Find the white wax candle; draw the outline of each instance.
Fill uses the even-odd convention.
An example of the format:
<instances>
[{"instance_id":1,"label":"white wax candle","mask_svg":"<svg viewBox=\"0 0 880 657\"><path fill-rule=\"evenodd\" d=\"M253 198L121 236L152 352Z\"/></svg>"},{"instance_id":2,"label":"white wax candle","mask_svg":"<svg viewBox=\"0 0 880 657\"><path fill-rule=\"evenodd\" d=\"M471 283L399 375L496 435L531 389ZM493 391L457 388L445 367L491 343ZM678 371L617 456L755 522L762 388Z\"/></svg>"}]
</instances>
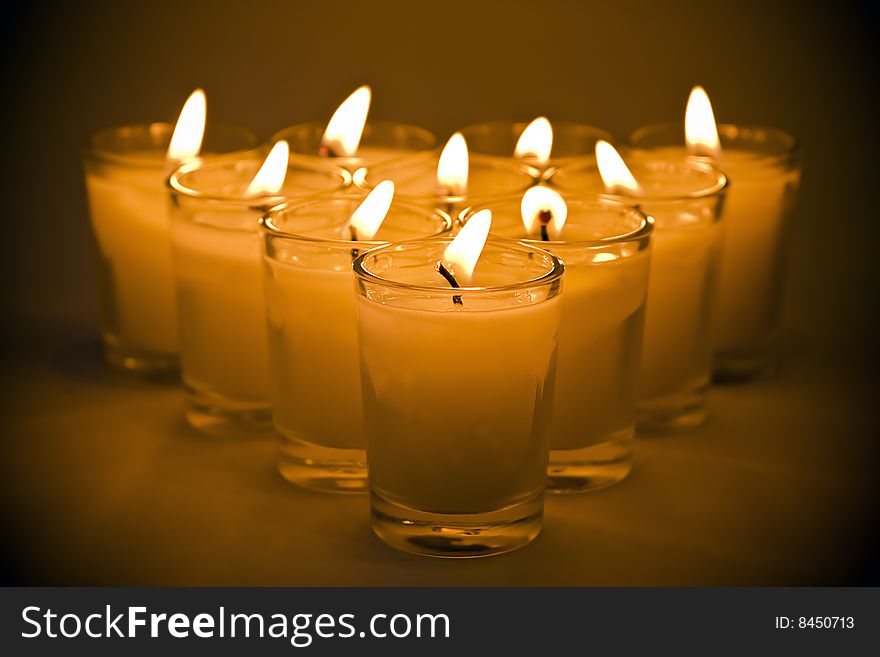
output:
<instances>
[{"instance_id":1,"label":"white wax candle","mask_svg":"<svg viewBox=\"0 0 880 657\"><path fill-rule=\"evenodd\" d=\"M280 142L263 162L256 158L220 158L186 165L175 171L170 180L173 255L180 321L182 375L194 398L191 405L212 407L214 415L261 410L268 416L270 385L259 218L267 208L288 199L339 190L347 178L334 169L290 166L286 144Z\"/></svg>"},{"instance_id":2,"label":"white wax candle","mask_svg":"<svg viewBox=\"0 0 880 657\"><path fill-rule=\"evenodd\" d=\"M450 297L432 307L422 303L417 309L403 308L359 298L364 389L369 427L368 457L371 489L384 498L417 510L444 513L478 513L496 510L524 500L542 489L546 475L546 418L550 410L551 383L544 387L554 354L555 338L561 305L559 297L531 305L491 310L470 309L474 298L468 295L462 311L450 310Z\"/></svg>"},{"instance_id":3,"label":"white wax candle","mask_svg":"<svg viewBox=\"0 0 880 657\"><path fill-rule=\"evenodd\" d=\"M719 221L725 180L721 173L707 165L688 163L686 159L652 159L648 157L628 156L627 161L632 168L633 179L628 184L638 187L626 193L605 195L623 203L638 204L641 210L655 219L639 386L640 405L643 412L662 413L669 417L701 404L697 398L708 383L711 366L710 311L716 284L718 253L722 237L722 225ZM597 168L588 166L561 170L556 179L560 188L599 195L606 190ZM622 174L609 159L604 170L609 179ZM619 192L621 182L612 189Z\"/></svg>"},{"instance_id":4,"label":"white wax candle","mask_svg":"<svg viewBox=\"0 0 880 657\"><path fill-rule=\"evenodd\" d=\"M560 328L554 411L550 427L550 489L573 489L607 484L622 478L629 469L630 445L635 426L637 382L650 259L647 238L650 232L642 215L621 205L599 204L593 200L571 197L567 200L567 218L561 230L546 242L535 240L535 235L526 233L523 210L517 199L488 205L493 209L495 234L510 238L529 238L532 245L549 250L565 262L566 269Z\"/></svg>"},{"instance_id":5,"label":"white wax candle","mask_svg":"<svg viewBox=\"0 0 880 657\"><path fill-rule=\"evenodd\" d=\"M710 218L698 220L689 226L674 220L671 227L658 219L654 236L639 387L640 399L650 400L707 384L711 367L711 344L709 328L711 297L715 289L718 250L722 235L722 225ZM651 214L650 201L641 207Z\"/></svg>"},{"instance_id":6,"label":"white wax candle","mask_svg":"<svg viewBox=\"0 0 880 657\"><path fill-rule=\"evenodd\" d=\"M489 230L489 213L483 213L454 240L428 240L370 251L354 264L359 290L357 301L371 491L376 498L412 513L455 514L458 518L504 510L535 499L543 493L547 457L546 426L551 412L557 331L561 312L561 263L547 253L504 242L483 243ZM451 283L466 286L457 291Z\"/></svg>"},{"instance_id":7,"label":"white wax candle","mask_svg":"<svg viewBox=\"0 0 880 657\"><path fill-rule=\"evenodd\" d=\"M164 171L164 155L156 153L153 165L136 168L107 167L106 175L86 174L86 180L92 225L111 289L108 293L112 296L109 322L116 337L134 349L161 354L172 355L178 352L178 342L171 259L168 241L168 220L165 206Z\"/></svg>"},{"instance_id":8,"label":"white wax candle","mask_svg":"<svg viewBox=\"0 0 880 657\"><path fill-rule=\"evenodd\" d=\"M592 262L592 255L575 258L559 250L566 264L566 277L562 318L560 325L556 399L550 433L550 445L552 450L576 450L603 443L631 438L635 419L636 382L643 325L649 258L647 251L611 262Z\"/></svg>"},{"instance_id":9,"label":"white wax candle","mask_svg":"<svg viewBox=\"0 0 880 657\"><path fill-rule=\"evenodd\" d=\"M229 230L233 219L228 213L223 217L226 228L211 227L212 217L201 220L198 215L187 221L173 221L172 235L182 342L181 359L184 381L204 394L215 394L242 404L267 405L269 400L269 372L260 242L257 226L258 211L239 214L240 230Z\"/></svg>"},{"instance_id":10,"label":"white wax candle","mask_svg":"<svg viewBox=\"0 0 880 657\"><path fill-rule=\"evenodd\" d=\"M721 257L720 284L715 312L714 337L716 350L733 350L758 344L776 328L781 287L784 220L793 200L793 195L799 180L799 171L762 163L751 154L729 149L724 150L722 158L717 164L726 172L732 181L725 208L725 236Z\"/></svg>"},{"instance_id":11,"label":"white wax candle","mask_svg":"<svg viewBox=\"0 0 880 657\"><path fill-rule=\"evenodd\" d=\"M354 293L350 262L337 263L336 268L321 269L268 259L267 289L269 332L273 369L275 373L274 422L280 432L333 449L363 449L365 444L362 407Z\"/></svg>"},{"instance_id":12,"label":"white wax candle","mask_svg":"<svg viewBox=\"0 0 880 657\"><path fill-rule=\"evenodd\" d=\"M748 135L762 133L761 128L752 131L731 126L721 126L721 158L713 162L728 175L730 183L724 206L724 237L721 248L717 298L713 306L713 340L716 353L747 353L762 349L766 340L776 328L781 286L784 221L791 206L799 178L799 169L791 163L791 152L776 156L760 153L761 143L750 144ZM689 154L683 145L650 147L643 151L647 156L666 161L680 161ZM645 131L646 138L652 133Z\"/></svg>"},{"instance_id":13,"label":"white wax candle","mask_svg":"<svg viewBox=\"0 0 880 657\"><path fill-rule=\"evenodd\" d=\"M256 145L256 137L246 130L230 126L208 127L206 146L201 149L204 112L204 95L198 90L190 96L181 114L182 121L172 156L168 154L174 126L161 123L126 126L104 130L93 137L92 146L86 156L86 179L91 221L100 258L99 283L102 300L104 341L110 361L135 372L161 372L176 368L179 343L169 235L165 182L171 168L180 162L171 158L191 159L197 153L245 152Z\"/></svg>"},{"instance_id":14,"label":"white wax candle","mask_svg":"<svg viewBox=\"0 0 880 657\"><path fill-rule=\"evenodd\" d=\"M303 442L324 449L323 458L328 458L326 450L361 450L361 463L365 440L364 433L353 277L351 267L353 256L359 251L390 241L397 241L435 234L448 230L448 219L428 209L395 202L371 242L346 242L349 233L349 220L361 198L338 196L278 209L269 215L274 228L265 230L266 240L272 240L273 248L267 246L265 279L273 389L274 423L277 430L299 446Z\"/></svg>"}]
</instances>

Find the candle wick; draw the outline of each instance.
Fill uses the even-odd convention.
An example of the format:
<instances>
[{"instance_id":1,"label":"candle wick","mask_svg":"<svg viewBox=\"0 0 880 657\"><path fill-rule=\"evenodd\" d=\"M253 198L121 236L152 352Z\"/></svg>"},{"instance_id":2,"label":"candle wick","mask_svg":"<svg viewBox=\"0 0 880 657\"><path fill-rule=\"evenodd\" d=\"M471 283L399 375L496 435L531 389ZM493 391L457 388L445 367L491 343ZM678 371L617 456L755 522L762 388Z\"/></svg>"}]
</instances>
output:
<instances>
[{"instance_id":1,"label":"candle wick","mask_svg":"<svg viewBox=\"0 0 880 657\"><path fill-rule=\"evenodd\" d=\"M351 241L358 241L357 233L356 229L353 225L349 224L349 229ZM351 256L353 261L357 257L359 253L359 249L355 248L351 248Z\"/></svg>"},{"instance_id":2,"label":"candle wick","mask_svg":"<svg viewBox=\"0 0 880 657\"><path fill-rule=\"evenodd\" d=\"M332 149L330 145L322 141L318 151L320 157L324 157L335 158L340 156Z\"/></svg>"},{"instance_id":3,"label":"candle wick","mask_svg":"<svg viewBox=\"0 0 880 657\"><path fill-rule=\"evenodd\" d=\"M440 199L446 199L443 205L447 213L452 221L455 222L454 210L455 212L455 203L452 199L458 196L450 186L441 186L438 191L438 195Z\"/></svg>"},{"instance_id":4,"label":"candle wick","mask_svg":"<svg viewBox=\"0 0 880 657\"><path fill-rule=\"evenodd\" d=\"M451 272L443 265L442 261L438 261L436 267L439 274L454 288L460 288L459 284ZM464 305L460 295L453 295L453 303L456 305Z\"/></svg>"},{"instance_id":5,"label":"candle wick","mask_svg":"<svg viewBox=\"0 0 880 657\"><path fill-rule=\"evenodd\" d=\"M543 209L538 212L538 219L540 222L541 237L542 241L549 241L549 236L547 227L553 216L551 211L547 209Z\"/></svg>"}]
</instances>

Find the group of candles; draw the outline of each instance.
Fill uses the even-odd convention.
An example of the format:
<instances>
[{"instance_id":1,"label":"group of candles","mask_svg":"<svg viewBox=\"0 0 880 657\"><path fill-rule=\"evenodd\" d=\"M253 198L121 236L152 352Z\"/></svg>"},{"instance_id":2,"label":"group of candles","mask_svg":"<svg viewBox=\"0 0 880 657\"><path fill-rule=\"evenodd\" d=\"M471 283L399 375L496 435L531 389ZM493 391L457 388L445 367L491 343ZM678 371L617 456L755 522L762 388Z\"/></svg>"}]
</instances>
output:
<instances>
[{"instance_id":1,"label":"group of candles","mask_svg":"<svg viewBox=\"0 0 880 657\"><path fill-rule=\"evenodd\" d=\"M456 132L438 153L431 133L411 125L367 121L371 89L361 86L324 124L302 124L278 132L268 153L249 130L206 123L206 95L198 89L186 102L177 123L126 126L97 133L86 156L86 182L98 255L106 359L115 366L148 376L181 371L190 424L209 435L232 436L274 430L280 438L279 470L289 481L317 491L370 491L374 531L390 546L434 556L484 556L514 549L530 542L541 529L544 492L583 492L617 483L629 473L635 426L656 431L695 426L705 420L710 379L754 377L769 364L776 321L784 228L799 176L797 144L789 135L770 128L717 125L705 90L695 87L686 106L684 133L674 125L649 126L634 132L622 157L602 130L576 123L483 123Z\"/></svg>"}]
</instances>

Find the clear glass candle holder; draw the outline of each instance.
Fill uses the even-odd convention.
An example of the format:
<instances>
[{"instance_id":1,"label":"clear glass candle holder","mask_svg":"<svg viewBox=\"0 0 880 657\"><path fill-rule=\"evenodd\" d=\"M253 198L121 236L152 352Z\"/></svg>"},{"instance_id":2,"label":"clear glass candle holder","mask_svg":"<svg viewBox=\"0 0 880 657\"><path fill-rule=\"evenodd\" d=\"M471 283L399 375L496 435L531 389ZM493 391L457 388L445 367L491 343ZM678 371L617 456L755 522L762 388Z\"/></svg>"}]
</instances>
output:
<instances>
[{"instance_id":1,"label":"clear glass candle holder","mask_svg":"<svg viewBox=\"0 0 880 657\"><path fill-rule=\"evenodd\" d=\"M722 248L717 302L713 311L714 375L717 380L737 380L748 379L766 372L776 364L785 236L800 177L800 152L798 143L792 136L772 128L723 124L718 126L723 157L714 163L725 172L731 182L724 209L725 235ZM685 152L682 127L674 124L660 124L639 129L629 138L633 148L648 151L655 158L680 160Z\"/></svg>"},{"instance_id":2,"label":"clear glass candle holder","mask_svg":"<svg viewBox=\"0 0 880 657\"><path fill-rule=\"evenodd\" d=\"M84 156L85 176L91 223L97 254L97 275L105 361L116 367L147 376L175 376L178 369L178 337L166 202L165 182L171 170L165 156L174 126L165 122L109 128L94 135ZM202 152L206 154L241 152L255 149L258 143L256 136L245 128L207 124Z\"/></svg>"},{"instance_id":3,"label":"clear glass candle holder","mask_svg":"<svg viewBox=\"0 0 880 657\"><path fill-rule=\"evenodd\" d=\"M466 206L517 193L522 193L535 182L527 167L513 160L473 155L469 157L467 190L462 194L453 194L447 189L440 188L437 179L437 168L440 152L435 150L401 157L371 167L357 183L363 190L369 190L383 180L390 179L395 183L395 195L413 202L439 207L454 218Z\"/></svg>"},{"instance_id":4,"label":"clear glass candle holder","mask_svg":"<svg viewBox=\"0 0 880 657\"><path fill-rule=\"evenodd\" d=\"M547 425L551 414L563 267L559 259L544 251L520 244L487 242L469 287L451 289L435 268L451 238L390 245L364 253L355 262L358 320L373 530L386 544L407 552L436 557L479 557L505 552L527 545L541 531L547 458Z\"/></svg>"},{"instance_id":5,"label":"clear glass candle holder","mask_svg":"<svg viewBox=\"0 0 880 657\"><path fill-rule=\"evenodd\" d=\"M450 229L451 219L440 211L395 200L373 241L350 241L348 219L364 197L360 195L338 194L326 198L283 204L270 210L261 220L265 259L265 286L269 328L269 353L272 379L273 423L280 440L278 470L288 481L313 490L332 492L366 492L366 464L352 261L362 251L390 242L441 234Z\"/></svg>"},{"instance_id":6,"label":"clear glass candle holder","mask_svg":"<svg viewBox=\"0 0 880 657\"><path fill-rule=\"evenodd\" d=\"M547 488L551 492L582 492L607 487L625 478L631 470L639 367L649 270L652 223L643 213L626 205L593 198L567 198L568 216L559 241L525 240L532 247L546 249L565 262L566 278L562 306L554 408L549 427L550 451ZM493 215L492 235L515 239L527 238L521 212L521 196L490 204ZM481 207L466 211L465 221Z\"/></svg>"},{"instance_id":7,"label":"clear glass candle holder","mask_svg":"<svg viewBox=\"0 0 880 657\"><path fill-rule=\"evenodd\" d=\"M527 158L519 161L526 165L533 179L550 183L559 167L576 160L587 160L595 162L595 145L598 140L612 141L612 136L604 130L582 123L563 121L552 121L553 142L549 161L544 165ZM525 122L503 121L492 121L471 125L461 130L471 153L495 158L513 159L517 143L522 133L529 124Z\"/></svg>"},{"instance_id":8,"label":"clear glass candle holder","mask_svg":"<svg viewBox=\"0 0 880 657\"><path fill-rule=\"evenodd\" d=\"M627 156L627 162L640 186L639 191L631 194L607 194L595 165L563 167L555 178L559 190L598 194L618 202L636 205L655 221L639 383L638 419L640 428L657 431L695 427L707 419L707 402L712 366L711 322L717 287L718 264L723 235L721 222L727 186L726 176L713 165L684 158L657 160L643 154Z\"/></svg>"},{"instance_id":9,"label":"clear glass candle holder","mask_svg":"<svg viewBox=\"0 0 880 657\"><path fill-rule=\"evenodd\" d=\"M366 122L356 154L352 156L330 156L322 155L322 138L326 128L326 124L315 122L295 125L282 130L273 137L273 141L287 140L294 158L300 158L313 162L317 160L329 161L353 174L359 169L368 168L378 163L398 157L408 153L433 149L436 144L436 137L429 131L423 128L403 123L387 121Z\"/></svg>"},{"instance_id":10,"label":"clear glass candle holder","mask_svg":"<svg viewBox=\"0 0 880 657\"><path fill-rule=\"evenodd\" d=\"M259 218L269 208L286 200L339 190L348 183L348 175L332 167L290 163L281 189L273 195L248 195L246 191L264 160L256 156L248 158L226 157L196 161L179 167L169 178L171 237L179 326L181 371L187 397L186 417L191 425L204 433L225 437L241 436L271 428L270 380Z\"/></svg>"}]
</instances>

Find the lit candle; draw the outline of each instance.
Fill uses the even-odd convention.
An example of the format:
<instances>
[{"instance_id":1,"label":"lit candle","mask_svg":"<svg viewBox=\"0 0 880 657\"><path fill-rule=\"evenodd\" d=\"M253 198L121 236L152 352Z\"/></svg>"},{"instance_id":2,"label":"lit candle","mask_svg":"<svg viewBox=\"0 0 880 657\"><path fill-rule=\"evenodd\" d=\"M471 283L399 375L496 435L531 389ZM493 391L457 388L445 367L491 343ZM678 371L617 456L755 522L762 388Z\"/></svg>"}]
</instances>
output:
<instances>
[{"instance_id":1,"label":"lit candle","mask_svg":"<svg viewBox=\"0 0 880 657\"><path fill-rule=\"evenodd\" d=\"M469 156L466 142L460 133L454 133L441 152L437 162L437 196L442 197L461 198L465 197L468 191L469 167Z\"/></svg>"},{"instance_id":2,"label":"lit candle","mask_svg":"<svg viewBox=\"0 0 880 657\"><path fill-rule=\"evenodd\" d=\"M651 222L639 211L620 203L577 197L562 198L554 189L538 184L524 195L490 203L494 216L493 233L501 237L527 240L528 244L548 250L565 262L566 278L562 304L554 410L549 430L550 450L548 489L559 492L575 492L599 488L618 482L629 473L636 416L637 382L649 265ZM520 357L524 351L516 351L510 357ZM464 220L470 221L470 210Z\"/></svg>"},{"instance_id":3,"label":"lit candle","mask_svg":"<svg viewBox=\"0 0 880 657\"><path fill-rule=\"evenodd\" d=\"M337 109L331 118L322 136L319 154L323 157L344 157L348 158L356 156L369 111L372 95L370 87L366 86L361 86L352 93Z\"/></svg>"},{"instance_id":4,"label":"lit candle","mask_svg":"<svg viewBox=\"0 0 880 657\"><path fill-rule=\"evenodd\" d=\"M595 144L600 139L608 141L612 138L607 132L585 124L570 122L551 122L543 115L528 123L505 121L495 121L477 124L464 128L461 132L470 145L472 153L494 159L513 160L525 167L534 180L551 181L559 166L579 161L594 161Z\"/></svg>"},{"instance_id":5,"label":"lit candle","mask_svg":"<svg viewBox=\"0 0 880 657\"><path fill-rule=\"evenodd\" d=\"M389 179L395 182L397 196L413 202L431 204L444 210L454 218L465 206L485 202L489 199L522 192L533 183L532 177L521 167L507 160L483 157L470 157L466 141L460 133L455 133L440 152L419 153L394 159L372 167L360 182L361 188L370 189L375 181Z\"/></svg>"},{"instance_id":6,"label":"lit candle","mask_svg":"<svg viewBox=\"0 0 880 657\"><path fill-rule=\"evenodd\" d=\"M635 160L636 177L613 146L600 140L596 152L598 170L607 193L622 202L634 202L655 221L645 328L639 384L639 423L643 428L664 429L691 427L700 424L707 416L707 397L711 367L711 312L717 281L717 265L722 236L721 212L727 181L721 172L707 164L683 161L679 163ZM579 189L589 188L590 184L572 171L568 178L562 170L557 179L561 187L570 184Z\"/></svg>"},{"instance_id":7,"label":"lit candle","mask_svg":"<svg viewBox=\"0 0 880 657\"><path fill-rule=\"evenodd\" d=\"M549 161L553 143L553 132L552 125L546 117L538 117L531 122L522 132L517 141L514 151L515 157L532 164L538 168L544 169Z\"/></svg>"},{"instance_id":8,"label":"lit candle","mask_svg":"<svg viewBox=\"0 0 880 657\"><path fill-rule=\"evenodd\" d=\"M208 125L205 133L205 95L198 89L187 100L176 126L159 123L108 129L95 135L86 157L86 180L91 220L99 255L99 287L102 309L102 331L106 359L113 365L142 374L163 375L175 372L178 364L178 341L164 181L171 168L202 153L242 151L256 147L257 140L253 134L243 129ZM202 149L203 132L206 139Z\"/></svg>"},{"instance_id":9,"label":"lit candle","mask_svg":"<svg viewBox=\"0 0 880 657\"><path fill-rule=\"evenodd\" d=\"M800 174L798 147L792 136L771 128L723 124L716 127L708 97L702 87L695 87L691 93L686 112L686 147L681 144L680 129L667 125L650 126L637 131L630 137L633 147L650 151L652 156L676 161L689 154L694 158L714 161L727 175L732 183L725 204L725 236L722 248L718 297L714 312L715 374L721 378L747 378L762 372L772 361L774 336L777 326L781 285L784 224L792 205Z\"/></svg>"},{"instance_id":10,"label":"lit candle","mask_svg":"<svg viewBox=\"0 0 880 657\"><path fill-rule=\"evenodd\" d=\"M272 139L288 141L297 158L325 158L356 175L355 182L364 174L357 172L361 169L369 169L374 164L417 151L431 150L436 142L434 135L422 128L406 124L385 121L367 122L372 96L370 87L365 85L358 88L342 103L325 126L320 123L299 124L286 128L275 135Z\"/></svg>"},{"instance_id":11,"label":"lit candle","mask_svg":"<svg viewBox=\"0 0 880 657\"><path fill-rule=\"evenodd\" d=\"M553 132L552 125L546 117L537 117L523 131L517 141L514 151L514 156L532 167L534 172L534 178L538 180L552 177L552 172L548 172L548 165L553 145Z\"/></svg>"},{"instance_id":12,"label":"lit candle","mask_svg":"<svg viewBox=\"0 0 880 657\"><path fill-rule=\"evenodd\" d=\"M277 142L263 162L254 157L246 159L214 158L185 165L176 170L169 179L172 252L179 314L181 370L187 393L187 418L194 427L211 435L236 436L269 428L271 418L269 368L258 219L265 210L281 201L341 189L348 178L335 168L290 163L287 142Z\"/></svg>"},{"instance_id":13,"label":"lit candle","mask_svg":"<svg viewBox=\"0 0 880 657\"><path fill-rule=\"evenodd\" d=\"M560 317L561 262L547 252L522 245L486 241L492 214L485 210L475 214L455 237L394 244L367 252L354 262L358 293L357 303L373 529L387 544L407 552L446 557L484 556L514 550L530 542L541 529L547 457L546 424L551 414L557 331Z\"/></svg>"},{"instance_id":14,"label":"lit candle","mask_svg":"<svg viewBox=\"0 0 880 657\"><path fill-rule=\"evenodd\" d=\"M366 489L363 421L354 293L351 267L353 258L361 251L394 240L412 239L442 233L450 228L450 218L442 212L393 199L394 184L390 181L378 185L367 197L343 194L275 207L261 221L265 254L265 283L269 328L269 349L272 378L273 422L282 444L277 468L289 481L314 490L359 492Z\"/></svg>"}]
</instances>

